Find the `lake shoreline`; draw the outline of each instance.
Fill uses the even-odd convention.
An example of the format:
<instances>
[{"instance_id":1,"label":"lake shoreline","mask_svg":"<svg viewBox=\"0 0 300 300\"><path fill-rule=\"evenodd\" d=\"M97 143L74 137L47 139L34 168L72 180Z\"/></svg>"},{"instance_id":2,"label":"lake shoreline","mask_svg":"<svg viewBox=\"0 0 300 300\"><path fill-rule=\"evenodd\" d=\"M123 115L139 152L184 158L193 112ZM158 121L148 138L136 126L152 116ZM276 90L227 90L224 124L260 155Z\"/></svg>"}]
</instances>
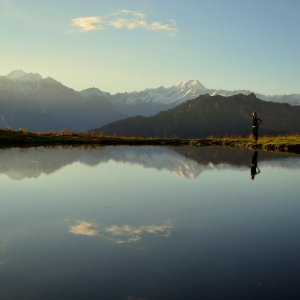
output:
<instances>
[{"instance_id":1,"label":"lake shoreline","mask_svg":"<svg viewBox=\"0 0 300 300\"><path fill-rule=\"evenodd\" d=\"M106 136L101 134L99 135L90 132L80 133L75 133L70 131L54 132L49 131L45 132L32 132L24 130L14 131L7 129L2 129L0 132L0 148L17 147L57 146L61 145L78 146L82 145L99 146L115 146L119 145L140 146L180 146L189 145L194 147L211 146L218 146L253 149L276 152L283 152L300 154L300 135L264 136L259 139L257 144L253 144L253 139L249 137L244 138L240 137L231 136L220 138L216 137L200 138L161 138L151 137L147 138L133 137Z\"/></svg>"}]
</instances>

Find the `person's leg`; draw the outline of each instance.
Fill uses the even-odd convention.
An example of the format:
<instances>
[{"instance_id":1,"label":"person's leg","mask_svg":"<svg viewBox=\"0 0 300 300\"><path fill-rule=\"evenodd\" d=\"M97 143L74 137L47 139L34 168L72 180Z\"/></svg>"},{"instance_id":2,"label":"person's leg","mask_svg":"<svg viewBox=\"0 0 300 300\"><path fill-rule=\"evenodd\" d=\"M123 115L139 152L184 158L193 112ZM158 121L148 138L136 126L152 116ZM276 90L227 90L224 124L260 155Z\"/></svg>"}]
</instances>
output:
<instances>
[{"instance_id":1,"label":"person's leg","mask_svg":"<svg viewBox=\"0 0 300 300\"><path fill-rule=\"evenodd\" d=\"M254 142L257 142L258 136L258 132L257 131L258 127L253 127L253 134Z\"/></svg>"}]
</instances>

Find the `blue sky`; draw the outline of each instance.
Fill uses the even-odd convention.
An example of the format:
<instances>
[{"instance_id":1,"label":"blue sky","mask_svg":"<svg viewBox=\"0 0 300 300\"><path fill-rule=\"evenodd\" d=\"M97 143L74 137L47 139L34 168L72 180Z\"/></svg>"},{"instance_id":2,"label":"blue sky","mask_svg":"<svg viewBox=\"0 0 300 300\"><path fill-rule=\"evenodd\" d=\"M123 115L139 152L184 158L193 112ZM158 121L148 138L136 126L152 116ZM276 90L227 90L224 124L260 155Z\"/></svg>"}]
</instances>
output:
<instances>
[{"instance_id":1,"label":"blue sky","mask_svg":"<svg viewBox=\"0 0 300 300\"><path fill-rule=\"evenodd\" d=\"M238 89L248 89L262 94L293 93L300 93L299 79L300 61L300 0L192 0L180 1L162 0L158 1L138 0L53 0L49 1L33 0L0 0L0 75L5 75L16 69L39 73L44 77L50 76L76 90L93 87L112 93L137 91L162 86L169 87L181 81L197 79L207 88Z\"/></svg>"}]
</instances>

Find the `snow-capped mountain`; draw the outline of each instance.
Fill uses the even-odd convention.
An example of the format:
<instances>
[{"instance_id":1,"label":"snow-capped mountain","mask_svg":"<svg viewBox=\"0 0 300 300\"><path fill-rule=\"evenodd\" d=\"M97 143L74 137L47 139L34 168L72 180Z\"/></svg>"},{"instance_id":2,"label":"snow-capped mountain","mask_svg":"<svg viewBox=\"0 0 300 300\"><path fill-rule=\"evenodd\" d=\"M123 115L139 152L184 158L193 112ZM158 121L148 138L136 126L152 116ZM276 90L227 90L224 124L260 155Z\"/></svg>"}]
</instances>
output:
<instances>
[{"instance_id":1,"label":"snow-capped mountain","mask_svg":"<svg viewBox=\"0 0 300 300\"><path fill-rule=\"evenodd\" d=\"M112 95L110 93L106 93L96 88L85 90L80 92L81 95L88 98L91 95L101 95L106 98L120 111L128 116L142 115L143 116L152 116L161 111L169 109L181 104L182 103L202 95L208 94L212 96L219 95L227 97L239 94L249 95L253 92L249 90L234 90L234 91L219 89L210 89L206 88L197 80L190 80L185 82L180 82L177 84L168 88L162 86L157 88L148 88L143 91L126 93L119 93ZM294 106L300 106L300 94L295 94L287 95L283 94L277 95L263 95L258 93L254 93L259 99L272 102L283 103L287 103Z\"/></svg>"},{"instance_id":2,"label":"snow-capped mountain","mask_svg":"<svg viewBox=\"0 0 300 300\"><path fill-rule=\"evenodd\" d=\"M139 114L145 116L150 116L155 114L162 110L166 110L174 107L182 103L202 95L208 94L212 96L219 95L227 97L239 94L250 95L252 92L248 90L236 90L232 91L220 89L218 90L205 88L198 80L190 80L185 82L181 82L168 88L162 87L154 89L146 89L140 92L124 93L119 93L112 96L111 102L122 112L130 116ZM258 98L262 100L280 103L287 103L296 106L300 105L300 94L284 95L263 95L258 93L254 93Z\"/></svg>"},{"instance_id":3,"label":"snow-capped mountain","mask_svg":"<svg viewBox=\"0 0 300 300\"><path fill-rule=\"evenodd\" d=\"M181 82L169 88L161 87L154 89L147 89L143 91L139 92L125 93L120 94L120 93L113 95L112 103L115 105L122 104L133 105L139 103L143 103L162 104L166 105L175 104L180 104L186 100L190 100L198 96L200 92L208 90L197 80L191 80L186 82Z\"/></svg>"}]
</instances>

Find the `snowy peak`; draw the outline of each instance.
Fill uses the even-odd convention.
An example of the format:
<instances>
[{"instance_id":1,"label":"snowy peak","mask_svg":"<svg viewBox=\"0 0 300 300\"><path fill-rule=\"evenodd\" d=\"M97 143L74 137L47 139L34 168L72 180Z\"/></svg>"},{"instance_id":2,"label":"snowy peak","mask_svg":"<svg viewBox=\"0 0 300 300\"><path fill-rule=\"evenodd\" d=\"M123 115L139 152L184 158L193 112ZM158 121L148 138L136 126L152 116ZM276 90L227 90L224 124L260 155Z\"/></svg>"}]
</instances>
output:
<instances>
[{"instance_id":1,"label":"snowy peak","mask_svg":"<svg viewBox=\"0 0 300 300\"><path fill-rule=\"evenodd\" d=\"M199 96L199 95L207 93L207 89L197 80L188 80L190 81L182 82L178 83L178 84L168 88L162 86L158 88L154 89L147 89L143 91L139 92L135 92L122 94L116 94L112 96L112 103L122 112L122 107L125 105L131 105L129 106L148 104L156 105L158 110L159 105L164 105L173 106L178 105L188 100L193 99ZM123 113L131 116L137 112L132 113L124 111ZM158 111L154 112L157 113Z\"/></svg>"},{"instance_id":2,"label":"snowy peak","mask_svg":"<svg viewBox=\"0 0 300 300\"><path fill-rule=\"evenodd\" d=\"M11 72L5 77L7 78L14 81L39 81L43 79L41 75L37 73L27 73L21 70L15 70Z\"/></svg>"},{"instance_id":3,"label":"snowy peak","mask_svg":"<svg viewBox=\"0 0 300 300\"><path fill-rule=\"evenodd\" d=\"M174 87L178 89L191 90L202 90L207 89L197 80L191 80L184 82L180 82L174 86Z\"/></svg>"}]
</instances>

